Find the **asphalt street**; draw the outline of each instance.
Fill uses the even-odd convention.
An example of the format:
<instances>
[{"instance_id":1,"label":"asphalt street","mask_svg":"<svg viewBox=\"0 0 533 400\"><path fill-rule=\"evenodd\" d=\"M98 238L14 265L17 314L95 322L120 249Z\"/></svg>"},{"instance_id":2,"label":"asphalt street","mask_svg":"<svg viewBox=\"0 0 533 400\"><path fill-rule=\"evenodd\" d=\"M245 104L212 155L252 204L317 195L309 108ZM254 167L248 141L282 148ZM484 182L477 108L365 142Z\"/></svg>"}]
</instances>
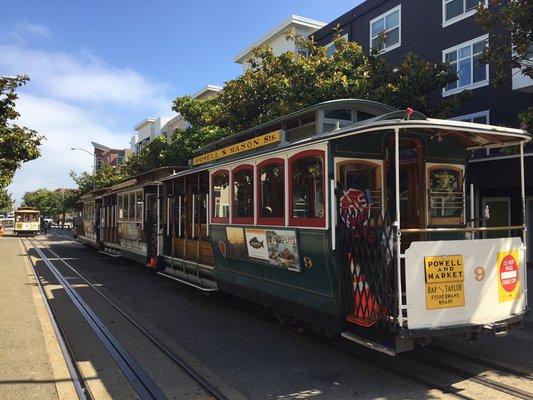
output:
<instances>
[{"instance_id":1,"label":"asphalt street","mask_svg":"<svg viewBox=\"0 0 533 400\"><path fill-rule=\"evenodd\" d=\"M317 339L284 328L267 318L236 307L222 295L206 295L187 287L149 273L140 265L124 259L108 257L66 238L70 232L54 231L46 237L46 243L56 252L145 327L206 376L244 398L253 399L352 399L432 399L449 397L436 389L404 377L367 362L356 354L373 354L356 347L355 353L344 352ZM526 329L502 338L494 338L486 334L476 343L468 343L459 339L449 339L437 341L441 345L470 354L479 355L526 369L533 369L530 351L533 338L531 322L527 322ZM461 388L466 385L462 377L442 377L442 384L447 387ZM406 369L412 362L402 355L390 360L391 364L405 361ZM165 368L161 362L158 368Z\"/></svg>"}]
</instances>

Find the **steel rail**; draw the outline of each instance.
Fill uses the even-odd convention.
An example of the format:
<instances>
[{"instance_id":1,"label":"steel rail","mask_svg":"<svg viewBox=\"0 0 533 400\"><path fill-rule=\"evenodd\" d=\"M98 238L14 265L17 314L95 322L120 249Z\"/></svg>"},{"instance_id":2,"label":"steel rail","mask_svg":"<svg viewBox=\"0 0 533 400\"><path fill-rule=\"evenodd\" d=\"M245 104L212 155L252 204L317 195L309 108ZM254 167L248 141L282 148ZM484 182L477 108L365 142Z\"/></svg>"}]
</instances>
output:
<instances>
[{"instance_id":1,"label":"steel rail","mask_svg":"<svg viewBox=\"0 0 533 400\"><path fill-rule=\"evenodd\" d=\"M514 375L518 377L524 378L529 380L533 380L533 374L525 371L525 369L523 370L506 365L502 365L496 362L488 360L471 355L460 352L444 347L438 346L440 345L431 344L431 346L427 349L433 352L438 352L443 354L452 355L477 364Z\"/></svg>"},{"instance_id":2,"label":"steel rail","mask_svg":"<svg viewBox=\"0 0 533 400\"><path fill-rule=\"evenodd\" d=\"M94 397L90 393L89 388L81 382L84 382L83 375L74 360L74 355L69 345L68 347L66 337L57 317L50 304L50 300L46 295L43 285L37 273L35 265L29 254L27 245L21 237L20 240L26 251L26 254L32 267L32 271L33 275L36 280L38 288L46 310L65 361L79 400L87 400Z\"/></svg>"},{"instance_id":3,"label":"steel rail","mask_svg":"<svg viewBox=\"0 0 533 400\"><path fill-rule=\"evenodd\" d=\"M450 395L465 400L478 400L474 398L457 392L457 390L451 386L446 386L442 385L411 372L407 369L400 366L396 366L389 360L394 359L389 356L382 357L382 354L374 351L370 354L366 354L367 349L357 346L353 346L353 342L348 342L341 338L329 339L310 334L309 338L316 342L329 347L344 355L348 355L358 359L364 363L378 367L400 377L406 378L413 382L420 384L430 389L436 389L445 394ZM243 306L243 300L230 297L223 300L223 302L239 310L250 314L279 326L279 321L275 319L272 315L267 314L252 307L249 302L245 301Z\"/></svg>"},{"instance_id":4,"label":"steel rail","mask_svg":"<svg viewBox=\"0 0 533 400\"><path fill-rule=\"evenodd\" d=\"M420 360L433 367L438 369L471 381L500 392L505 393L524 400L533 400L533 392L530 392L516 388L506 384L498 382L492 379L478 376L472 376L473 373L459 367L451 366L433 358L417 354L418 355L411 355L410 353L409 358L416 360Z\"/></svg>"},{"instance_id":5,"label":"steel rail","mask_svg":"<svg viewBox=\"0 0 533 400\"><path fill-rule=\"evenodd\" d=\"M52 273L80 313L117 364L136 392L143 400L148 399L161 400L166 398L160 388L158 388L148 375L116 338L89 306L85 302L43 252L40 248L33 244L33 241L40 242L34 239L29 239L30 243L41 259Z\"/></svg>"},{"instance_id":6,"label":"steel rail","mask_svg":"<svg viewBox=\"0 0 533 400\"><path fill-rule=\"evenodd\" d=\"M229 400L229 398L213 385L197 371L184 360L165 345L149 332L145 329L110 299L73 267L46 244L36 239L40 243L51 253L81 279L105 301L127 320L136 328L158 348L176 364L188 375L195 381L210 395L216 400Z\"/></svg>"},{"instance_id":7,"label":"steel rail","mask_svg":"<svg viewBox=\"0 0 533 400\"><path fill-rule=\"evenodd\" d=\"M330 343L319 340L320 342L328 345L341 352L350 354L366 363L374 365L386 370L397 375L428 387L437 389L444 393L466 400L475 400L471 397L457 392L452 387L448 387L423 378L416 374L410 373L404 369L393 366L385 362L381 362L377 359L357 351L339 343ZM441 363L445 368L435 367L436 368L466 379L497 391L506 393L522 399L533 399L533 394L509 386L486 378L476 377L472 377L470 373L459 368L445 365ZM43 244L53 254L79 276L113 306L116 307L112 302L72 267L51 249L47 245ZM523 376L521 372L499 366L485 363L486 366L503 371L513 373L518 376ZM226 303L246 312L250 312L249 307L245 307L238 305L231 301L225 301ZM256 315L265 318L267 315L257 312L252 312ZM434 366L437 362L431 359L429 359ZM470 360L482 365L479 361ZM138 325L134 321L130 320L134 325ZM412 360L418 356L411 356ZM468 357L461 354L464 359ZM423 360L426 365L428 360ZM123 315L129 320L129 316ZM402 230L403 233L408 230ZM417 357L421 359L426 357ZM505 227L508 229L513 227Z\"/></svg>"}]
</instances>

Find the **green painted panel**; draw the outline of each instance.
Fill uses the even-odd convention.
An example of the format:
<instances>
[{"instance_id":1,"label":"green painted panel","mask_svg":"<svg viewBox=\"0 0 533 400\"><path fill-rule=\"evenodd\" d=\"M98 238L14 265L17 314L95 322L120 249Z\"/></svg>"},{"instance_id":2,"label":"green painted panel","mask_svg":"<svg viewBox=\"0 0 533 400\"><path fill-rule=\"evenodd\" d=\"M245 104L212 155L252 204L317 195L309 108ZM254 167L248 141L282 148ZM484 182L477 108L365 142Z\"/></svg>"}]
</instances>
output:
<instances>
[{"instance_id":1,"label":"green painted panel","mask_svg":"<svg viewBox=\"0 0 533 400\"><path fill-rule=\"evenodd\" d=\"M337 292L336 275L333 270L334 266L331 255L328 232L321 230L298 229L297 234L301 267L300 271L291 270L260 261L230 258L226 249L226 257L223 256L218 241L226 241L225 226L219 226L211 225L211 237L214 245L216 262L215 273L217 277L257 291L259 296L261 294L275 297L316 309L326 313L336 315L337 311ZM308 260L307 267L304 260Z\"/></svg>"}]
</instances>

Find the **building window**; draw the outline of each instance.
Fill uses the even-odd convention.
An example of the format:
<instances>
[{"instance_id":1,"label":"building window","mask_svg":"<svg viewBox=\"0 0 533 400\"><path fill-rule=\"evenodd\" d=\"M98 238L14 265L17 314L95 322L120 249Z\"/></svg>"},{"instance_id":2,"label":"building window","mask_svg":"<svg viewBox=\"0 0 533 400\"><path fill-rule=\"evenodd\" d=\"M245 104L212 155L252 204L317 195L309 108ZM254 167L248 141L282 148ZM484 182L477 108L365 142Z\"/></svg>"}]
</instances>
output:
<instances>
[{"instance_id":1,"label":"building window","mask_svg":"<svg viewBox=\"0 0 533 400\"><path fill-rule=\"evenodd\" d=\"M118 165L122 165L124 161L124 157L122 156L117 156L117 163Z\"/></svg>"},{"instance_id":2,"label":"building window","mask_svg":"<svg viewBox=\"0 0 533 400\"><path fill-rule=\"evenodd\" d=\"M103 161L102 157L96 157L96 168L97 170L101 168L102 166Z\"/></svg>"},{"instance_id":3,"label":"building window","mask_svg":"<svg viewBox=\"0 0 533 400\"><path fill-rule=\"evenodd\" d=\"M212 189L211 187L213 206L212 222L229 223L229 172L226 170L221 170L212 174L211 181Z\"/></svg>"},{"instance_id":4,"label":"building window","mask_svg":"<svg viewBox=\"0 0 533 400\"><path fill-rule=\"evenodd\" d=\"M289 212L290 224L297 226L306 226L325 227L325 190L324 151L312 150L297 154L289 159L290 192Z\"/></svg>"},{"instance_id":5,"label":"building window","mask_svg":"<svg viewBox=\"0 0 533 400\"><path fill-rule=\"evenodd\" d=\"M336 48L334 43L332 42L325 46L328 58L331 58L335 52ZM347 33L342 36L342 39L348 41L348 35Z\"/></svg>"},{"instance_id":6,"label":"building window","mask_svg":"<svg viewBox=\"0 0 533 400\"><path fill-rule=\"evenodd\" d=\"M236 167L232 172L232 194L233 200L232 215L233 217L232 222L239 223L253 224L254 210L254 195L253 191L254 185L254 177L253 166L249 165Z\"/></svg>"},{"instance_id":7,"label":"building window","mask_svg":"<svg viewBox=\"0 0 533 400\"><path fill-rule=\"evenodd\" d=\"M280 158L263 161L257 167L258 184L257 188L258 210L258 223L268 225L283 225L285 212L285 175L284 160Z\"/></svg>"},{"instance_id":8,"label":"building window","mask_svg":"<svg viewBox=\"0 0 533 400\"><path fill-rule=\"evenodd\" d=\"M447 26L456 22L474 15L479 4L484 3L486 7L489 0L443 0L443 27Z\"/></svg>"},{"instance_id":9,"label":"building window","mask_svg":"<svg viewBox=\"0 0 533 400\"><path fill-rule=\"evenodd\" d=\"M400 46L401 44L401 5L400 5L370 21L370 48L378 48L383 52L389 51Z\"/></svg>"},{"instance_id":10,"label":"building window","mask_svg":"<svg viewBox=\"0 0 533 400\"><path fill-rule=\"evenodd\" d=\"M485 124L489 124L490 122L490 117L489 119L490 111L488 110L485 111L461 116L454 117L450 119L453 120L466 122L469 122Z\"/></svg>"},{"instance_id":11,"label":"building window","mask_svg":"<svg viewBox=\"0 0 533 400\"><path fill-rule=\"evenodd\" d=\"M485 48L488 35L485 35L450 49L443 51L443 60L449 64L452 70L458 73L458 77L457 81L448 84L444 90L444 95L454 94L466 89L473 89L479 87L485 86L489 84L489 69L488 64L482 64L479 60Z\"/></svg>"}]
</instances>

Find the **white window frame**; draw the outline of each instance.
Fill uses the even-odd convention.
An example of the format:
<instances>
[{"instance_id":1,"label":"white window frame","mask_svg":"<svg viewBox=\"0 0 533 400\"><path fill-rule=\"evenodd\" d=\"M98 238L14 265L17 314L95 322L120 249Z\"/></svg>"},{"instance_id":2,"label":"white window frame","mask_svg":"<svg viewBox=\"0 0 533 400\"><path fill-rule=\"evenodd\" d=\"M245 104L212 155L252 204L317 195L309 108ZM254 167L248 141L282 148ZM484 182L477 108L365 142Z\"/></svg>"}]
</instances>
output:
<instances>
[{"instance_id":1,"label":"white window frame","mask_svg":"<svg viewBox=\"0 0 533 400\"><path fill-rule=\"evenodd\" d=\"M398 25L399 31L399 41L395 44L388 47L385 47L380 50L381 54L391 51L401 46L402 38L402 28L401 7L401 3L399 5L380 15L373 19L369 23L369 49L372 49L372 38L373 40L372 31L372 24L377 21L385 18L389 15L397 11L398 11L399 15L399 21Z\"/></svg>"},{"instance_id":2,"label":"white window frame","mask_svg":"<svg viewBox=\"0 0 533 400\"><path fill-rule=\"evenodd\" d=\"M476 14L477 10L476 8L472 9L448 20L446 20L446 4L453 0L442 0L442 26L443 28L453 24L457 22L470 17L475 14ZM485 7L488 7L488 0L481 0L478 2L483 2ZM464 6L466 0L462 0L463 2L463 6Z\"/></svg>"},{"instance_id":3,"label":"white window frame","mask_svg":"<svg viewBox=\"0 0 533 400\"><path fill-rule=\"evenodd\" d=\"M444 97L462 92L462 91L474 89L482 87L489 85L490 81L489 72L490 74L489 64L486 64L486 79L479 82L471 83L468 85L449 90L446 90L446 86L442 90L442 96ZM446 63L446 54L460 49L468 46L472 47L476 43L482 41L488 42L487 41L490 35L486 34L468 41L449 48L442 51L442 61ZM472 64L471 74L473 74L474 69ZM471 59L473 59L474 55L472 50Z\"/></svg>"},{"instance_id":4,"label":"white window frame","mask_svg":"<svg viewBox=\"0 0 533 400\"><path fill-rule=\"evenodd\" d=\"M473 122L473 119L476 118L480 117L485 116L487 120L487 124L490 124L490 110L484 110L484 111L458 116L449 119L453 120L467 122Z\"/></svg>"}]
</instances>

